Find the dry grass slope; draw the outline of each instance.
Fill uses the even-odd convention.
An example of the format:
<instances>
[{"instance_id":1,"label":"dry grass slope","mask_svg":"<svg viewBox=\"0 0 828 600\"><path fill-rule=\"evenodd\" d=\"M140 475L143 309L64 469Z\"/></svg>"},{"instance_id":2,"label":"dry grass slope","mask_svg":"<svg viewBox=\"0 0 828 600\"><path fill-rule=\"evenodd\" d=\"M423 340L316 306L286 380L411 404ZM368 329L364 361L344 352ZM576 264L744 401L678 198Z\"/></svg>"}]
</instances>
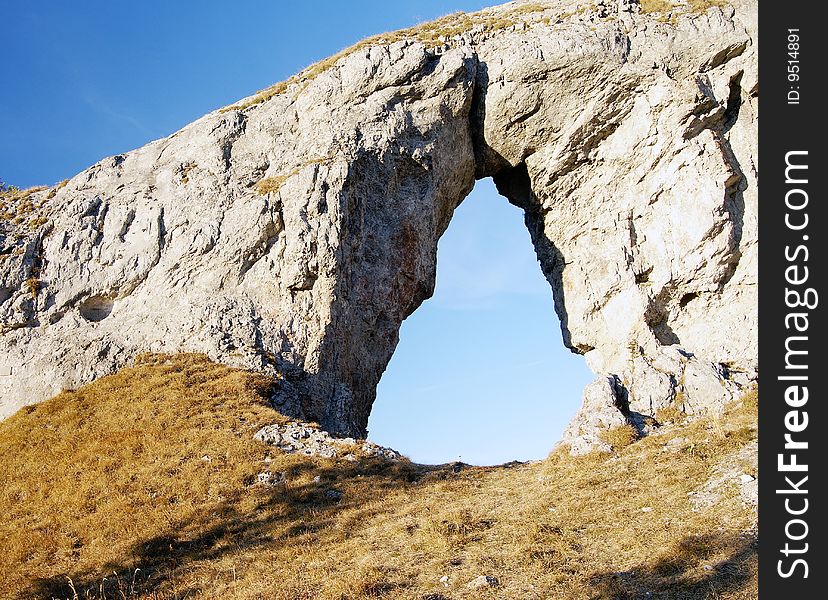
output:
<instances>
[{"instance_id":1,"label":"dry grass slope","mask_svg":"<svg viewBox=\"0 0 828 600\"><path fill-rule=\"evenodd\" d=\"M693 511L687 496L706 482L716 461L756 438L756 395L749 395L716 421L701 421L632 443L611 453L574 458L559 450L540 463L487 468L429 467L364 459L355 463L282 454L252 438L259 426L282 419L265 403L270 382L262 377L215 364L198 355L144 356L136 366L19 412L0 424L0 535L0 598L41 598L175 599L184 598L364 599L561 598L669 598L755 598L756 579L754 513L740 504L735 494L707 510ZM500 585L482 590L467 590L465 583L482 574L496 576ZM283 482L273 487L256 483L256 475L264 469L283 474ZM679 434L689 441L684 450L672 451L665 444Z\"/></svg>"},{"instance_id":2,"label":"dry grass slope","mask_svg":"<svg viewBox=\"0 0 828 600\"><path fill-rule=\"evenodd\" d=\"M629 424L625 424L604 430L599 434L600 439L607 444L614 450L619 450L624 448L635 442L639 437L638 432L635 427Z\"/></svg>"}]
</instances>

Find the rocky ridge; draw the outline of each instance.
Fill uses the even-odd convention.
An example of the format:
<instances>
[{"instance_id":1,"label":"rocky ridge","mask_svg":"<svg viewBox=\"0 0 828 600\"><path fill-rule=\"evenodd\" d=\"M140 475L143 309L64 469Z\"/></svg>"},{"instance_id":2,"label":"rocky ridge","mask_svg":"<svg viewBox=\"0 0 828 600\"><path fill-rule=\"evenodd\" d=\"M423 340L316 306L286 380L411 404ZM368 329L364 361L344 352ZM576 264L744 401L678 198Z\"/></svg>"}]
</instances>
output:
<instances>
[{"instance_id":1,"label":"rocky ridge","mask_svg":"<svg viewBox=\"0 0 828 600\"><path fill-rule=\"evenodd\" d=\"M644 12L636 1L514 3L366 42L281 85L205 116L172 135L125 154L107 158L59 186L5 198L0 231L0 411L3 415L113 371L143 352L200 351L219 361L269 374L278 381L273 403L284 413L319 423L333 434L363 437L378 382L396 345L400 325L434 290L437 241L476 179L492 177L503 195L523 210L542 269L553 291L565 345L583 356L600 379L585 392L585 404L566 434L571 443L588 443L597 428L639 419L672 407L690 414L717 409L757 377L756 312L756 124L757 120L756 3L742 0L701 10L677 9L669 16Z\"/></svg>"}]
</instances>

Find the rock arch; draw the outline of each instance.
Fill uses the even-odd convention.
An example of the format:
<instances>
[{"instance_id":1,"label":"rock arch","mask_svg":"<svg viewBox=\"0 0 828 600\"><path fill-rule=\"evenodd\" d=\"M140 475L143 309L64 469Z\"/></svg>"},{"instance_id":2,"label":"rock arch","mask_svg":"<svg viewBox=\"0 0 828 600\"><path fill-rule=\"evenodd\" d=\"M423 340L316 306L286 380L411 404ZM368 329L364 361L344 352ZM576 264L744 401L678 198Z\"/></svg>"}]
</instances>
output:
<instances>
[{"instance_id":1,"label":"rock arch","mask_svg":"<svg viewBox=\"0 0 828 600\"><path fill-rule=\"evenodd\" d=\"M395 347L400 324L433 292L437 241L476 179L492 176L502 194L522 209L545 275L552 286L566 346L584 355L600 380L585 397L585 415L621 409L628 420L678 401L687 412L714 408L756 375L756 108L755 3L744 2L663 23L624 1L569 15L556 1L541 10L517 10L513 4L488 10L505 26L473 28L437 45L406 39L359 47L316 76L209 114L169 137L90 167L59 189L32 194L47 222L39 228L13 227L4 234L20 251L0 265L0 286L19 291L1 305L6 350L0 360L14 374L0 378L4 413L115 369L142 351L198 351L222 361L270 373L279 378L274 400L279 407L342 434L364 434L377 383ZM81 311L97 298L108 298L106 318L90 323ZM570 437L589 440L588 418L575 421ZM37 272L38 293L26 293L24 282Z\"/></svg>"}]
</instances>

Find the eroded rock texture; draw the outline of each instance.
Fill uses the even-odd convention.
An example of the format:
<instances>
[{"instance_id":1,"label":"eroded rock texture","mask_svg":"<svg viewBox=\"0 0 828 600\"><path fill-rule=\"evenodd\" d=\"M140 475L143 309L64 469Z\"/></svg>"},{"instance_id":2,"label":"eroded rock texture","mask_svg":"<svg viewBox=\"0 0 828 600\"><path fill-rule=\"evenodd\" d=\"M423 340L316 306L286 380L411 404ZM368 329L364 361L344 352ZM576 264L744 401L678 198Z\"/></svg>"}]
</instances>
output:
<instances>
[{"instance_id":1,"label":"eroded rock texture","mask_svg":"<svg viewBox=\"0 0 828 600\"><path fill-rule=\"evenodd\" d=\"M648 414L677 402L687 412L714 409L756 375L756 120L757 116L756 3L744 1L694 14L683 8L669 18L640 13L636 2L507 4L467 18L469 30L441 37L437 46L410 34L390 43L362 46L312 78L294 82L272 98L212 112L169 137L94 165L65 184L6 204L0 264L0 388L3 415L110 372L142 352L199 351L226 363L271 373L278 378L274 401L284 412L319 423L336 434L363 435L377 384L396 346L400 324L434 291L437 241L476 179L491 176L507 199L523 208L543 272L551 284L566 346L582 354L602 381L615 377L619 385L599 385L627 415Z\"/></svg>"}]
</instances>

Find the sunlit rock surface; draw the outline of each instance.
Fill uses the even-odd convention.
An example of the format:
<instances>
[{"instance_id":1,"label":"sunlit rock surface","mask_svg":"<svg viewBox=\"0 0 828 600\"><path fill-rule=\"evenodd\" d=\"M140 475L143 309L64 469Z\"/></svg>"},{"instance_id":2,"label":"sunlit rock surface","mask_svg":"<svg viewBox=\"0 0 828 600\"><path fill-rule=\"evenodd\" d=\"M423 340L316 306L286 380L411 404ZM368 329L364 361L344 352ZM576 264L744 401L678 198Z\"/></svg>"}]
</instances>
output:
<instances>
[{"instance_id":1,"label":"sunlit rock surface","mask_svg":"<svg viewBox=\"0 0 828 600\"><path fill-rule=\"evenodd\" d=\"M5 202L0 239L0 414L4 415L127 365L138 352L199 351L225 363L265 372L279 378L274 403L283 412L318 423L335 434L363 436L377 385L397 343L400 325L434 290L437 241L476 179L491 176L507 199L522 208L543 271L552 288L566 346L583 355L597 376L618 378L605 401L644 416L674 404L689 413L714 410L757 375L757 322L756 127L757 121L756 2L741 1L695 14L677 9L670 18L640 12L637 2L512 3L443 23L447 35L405 33L363 46L279 90L209 114L168 137L98 163L60 186Z\"/></svg>"}]
</instances>

